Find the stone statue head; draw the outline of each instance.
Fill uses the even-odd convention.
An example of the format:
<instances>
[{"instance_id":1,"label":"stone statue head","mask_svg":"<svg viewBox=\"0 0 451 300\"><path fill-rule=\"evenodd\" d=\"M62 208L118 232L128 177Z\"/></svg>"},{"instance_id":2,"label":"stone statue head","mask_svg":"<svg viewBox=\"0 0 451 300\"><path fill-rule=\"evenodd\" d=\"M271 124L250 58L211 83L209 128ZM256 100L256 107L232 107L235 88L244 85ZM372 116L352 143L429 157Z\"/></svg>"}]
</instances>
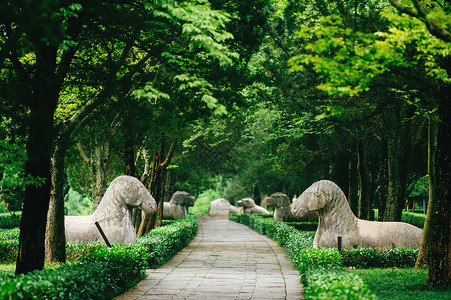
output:
<instances>
[{"instance_id":1,"label":"stone statue head","mask_svg":"<svg viewBox=\"0 0 451 300\"><path fill-rule=\"evenodd\" d=\"M306 216L308 213L320 210L325 207L329 195L326 194L327 189L322 188L326 185L329 186L331 182L326 180L322 180L314 183L301 194L294 203L292 207L292 213L295 217L300 219Z\"/></svg>"},{"instance_id":2,"label":"stone statue head","mask_svg":"<svg viewBox=\"0 0 451 300\"><path fill-rule=\"evenodd\" d=\"M238 206L242 206L246 208L251 208L256 206L255 201L253 199L249 198L244 198L238 201Z\"/></svg>"},{"instance_id":3,"label":"stone statue head","mask_svg":"<svg viewBox=\"0 0 451 300\"><path fill-rule=\"evenodd\" d=\"M108 188L104 195L101 202L103 202L103 198L108 199L106 198L116 199L111 202L115 203L123 201L129 208L137 207L141 209L146 213L151 214L155 213L157 208L156 203L154 199L150 193L140 181L134 177L130 176L123 175L118 177L114 179Z\"/></svg>"},{"instance_id":4,"label":"stone statue head","mask_svg":"<svg viewBox=\"0 0 451 300\"><path fill-rule=\"evenodd\" d=\"M289 198L286 194L278 192L277 192L266 198L267 200L267 205L270 206L281 207L288 206L292 203L291 202Z\"/></svg>"},{"instance_id":5,"label":"stone statue head","mask_svg":"<svg viewBox=\"0 0 451 300\"><path fill-rule=\"evenodd\" d=\"M176 191L171 198L170 203L172 203L176 205L187 206L192 206L194 205L195 197L184 191Z\"/></svg>"}]
</instances>

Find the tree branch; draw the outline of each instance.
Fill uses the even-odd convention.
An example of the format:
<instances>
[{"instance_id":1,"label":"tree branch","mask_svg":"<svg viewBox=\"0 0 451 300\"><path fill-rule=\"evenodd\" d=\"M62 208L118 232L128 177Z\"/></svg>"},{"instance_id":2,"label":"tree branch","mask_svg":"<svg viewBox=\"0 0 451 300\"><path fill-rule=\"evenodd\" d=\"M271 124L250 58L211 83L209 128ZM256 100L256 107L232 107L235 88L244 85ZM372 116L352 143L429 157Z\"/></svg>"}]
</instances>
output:
<instances>
[{"instance_id":1,"label":"tree branch","mask_svg":"<svg viewBox=\"0 0 451 300\"><path fill-rule=\"evenodd\" d=\"M160 164L160 167L165 168L168 166L175 152L176 141L173 141L170 146L170 148L166 158L165 161Z\"/></svg>"},{"instance_id":2,"label":"tree branch","mask_svg":"<svg viewBox=\"0 0 451 300\"><path fill-rule=\"evenodd\" d=\"M390 4L398 10L399 12L404 13L410 16L418 19L422 21L426 26L429 32L434 36L446 42L451 43L451 33L443 27L433 21L428 19L427 16L422 9L420 4L418 0L412 0L413 3L417 11L416 12L402 5L395 0L389 0Z\"/></svg>"},{"instance_id":3,"label":"tree branch","mask_svg":"<svg viewBox=\"0 0 451 300\"><path fill-rule=\"evenodd\" d=\"M81 156L84 162L89 164L90 163L90 159L89 159L84 151L82 146L80 142L78 142L76 143L77 149L78 149Z\"/></svg>"}]
</instances>

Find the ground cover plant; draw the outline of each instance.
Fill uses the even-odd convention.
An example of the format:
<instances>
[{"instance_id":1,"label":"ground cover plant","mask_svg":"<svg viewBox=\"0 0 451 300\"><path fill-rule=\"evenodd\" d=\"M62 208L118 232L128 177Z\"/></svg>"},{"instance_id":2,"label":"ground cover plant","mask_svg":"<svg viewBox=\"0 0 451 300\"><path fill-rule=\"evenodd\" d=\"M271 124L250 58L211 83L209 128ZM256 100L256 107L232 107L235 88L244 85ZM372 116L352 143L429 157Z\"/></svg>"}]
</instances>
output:
<instances>
[{"instance_id":1,"label":"ground cover plant","mask_svg":"<svg viewBox=\"0 0 451 300\"><path fill-rule=\"evenodd\" d=\"M0 269L0 299L110 299L131 287L144 278L146 268L155 268L166 262L176 253L190 242L197 232L197 223L195 219L189 218L184 220L164 222L165 226L154 229L138 240L136 244L114 245L110 248L101 243L93 243L86 245L80 245L67 244L67 255L68 263L56 266L48 267L41 271L36 271L13 278L14 266L3 264ZM18 229L0 232L0 237L12 237L9 241L17 241ZM17 254L17 249L13 257L14 260Z\"/></svg>"},{"instance_id":2,"label":"ground cover plant","mask_svg":"<svg viewBox=\"0 0 451 300\"><path fill-rule=\"evenodd\" d=\"M430 300L451 299L451 288L442 288L429 285L425 285L427 274L427 269L415 270L412 268L371 268L369 269L350 269L345 271L345 272L359 276L380 299L390 299L409 300L426 299Z\"/></svg>"},{"instance_id":3,"label":"ground cover plant","mask_svg":"<svg viewBox=\"0 0 451 300\"><path fill-rule=\"evenodd\" d=\"M418 249L393 249L384 251L364 248L360 249L344 250L340 253L337 249L319 248L313 248L313 238L315 231L299 231L283 222L273 220L264 215L248 214L230 216L231 220L244 224L263 234L267 235L279 243L286 251L294 266L299 269L304 289L304 295L306 299L374 299L378 298L385 299L451 299L449 289L435 288L425 284L427 274L427 270L413 271ZM392 277L397 278L403 282L398 284ZM416 298L408 298L414 294ZM410 288L411 292L404 292ZM390 286L389 290L384 286Z\"/></svg>"}]
</instances>

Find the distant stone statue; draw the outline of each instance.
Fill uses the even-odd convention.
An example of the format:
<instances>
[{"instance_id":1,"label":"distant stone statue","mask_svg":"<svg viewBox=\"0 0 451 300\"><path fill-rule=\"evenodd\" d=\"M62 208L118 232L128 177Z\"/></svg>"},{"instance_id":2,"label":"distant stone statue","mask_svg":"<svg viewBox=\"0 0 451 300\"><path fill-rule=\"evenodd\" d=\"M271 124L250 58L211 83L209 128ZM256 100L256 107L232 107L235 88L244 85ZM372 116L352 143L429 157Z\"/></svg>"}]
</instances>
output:
<instances>
[{"instance_id":1,"label":"distant stone statue","mask_svg":"<svg viewBox=\"0 0 451 300\"><path fill-rule=\"evenodd\" d=\"M250 198L244 198L238 201L238 205L244 207L244 212L247 213L256 213L269 214L269 211L262 207L257 205L256 204L254 200Z\"/></svg>"},{"instance_id":2,"label":"distant stone statue","mask_svg":"<svg viewBox=\"0 0 451 300\"><path fill-rule=\"evenodd\" d=\"M105 242L94 223L98 222L108 240L112 244L119 244L136 243L136 235L135 230L132 224L131 215L132 208L137 207L141 209L147 214L152 214L156 212L157 207L154 199L142 183L134 177L125 175L115 178L110 184L97 208L94 213L88 216L65 216L65 232L67 242L77 244L81 243L86 244L92 242Z\"/></svg>"},{"instance_id":3,"label":"distant stone statue","mask_svg":"<svg viewBox=\"0 0 451 300\"><path fill-rule=\"evenodd\" d=\"M180 219L185 219L188 214L188 208L194 205L195 197L190 195L186 192L182 191L176 191L172 196L169 202L163 202L163 219L173 219L175 220Z\"/></svg>"},{"instance_id":4,"label":"distant stone statue","mask_svg":"<svg viewBox=\"0 0 451 300\"><path fill-rule=\"evenodd\" d=\"M289 198L286 194L280 192L276 192L271 195L272 196L265 197L266 205L269 206L274 206L274 219L277 221L291 222L292 221L299 221L292 215L291 210L291 202Z\"/></svg>"},{"instance_id":5,"label":"distant stone statue","mask_svg":"<svg viewBox=\"0 0 451 300\"><path fill-rule=\"evenodd\" d=\"M362 220L355 217L350 208L347 200L341 189L333 182L326 180L321 180L313 184L302 193L293 205L292 212L294 216L301 218L310 212L318 212L319 223L314 240L314 247L321 247L336 248L338 236L342 236L342 245L343 249L359 248L374 248L382 250L386 250L394 248L415 248L420 246L422 230L410 224L402 222L378 222Z\"/></svg>"},{"instance_id":6,"label":"distant stone statue","mask_svg":"<svg viewBox=\"0 0 451 300\"><path fill-rule=\"evenodd\" d=\"M215 200L210 203L209 215L212 216L226 216L230 213L238 214L241 212L239 208L232 205L231 205L229 201L224 198L220 198Z\"/></svg>"},{"instance_id":7,"label":"distant stone statue","mask_svg":"<svg viewBox=\"0 0 451 300\"><path fill-rule=\"evenodd\" d=\"M293 215L291 211L292 205L289 197L285 193L277 192L269 196L264 199L267 206L274 206L274 219L278 221L291 222L295 222L300 220ZM301 221L312 222L317 222L318 220L316 213L311 213L303 217Z\"/></svg>"}]
</instances>

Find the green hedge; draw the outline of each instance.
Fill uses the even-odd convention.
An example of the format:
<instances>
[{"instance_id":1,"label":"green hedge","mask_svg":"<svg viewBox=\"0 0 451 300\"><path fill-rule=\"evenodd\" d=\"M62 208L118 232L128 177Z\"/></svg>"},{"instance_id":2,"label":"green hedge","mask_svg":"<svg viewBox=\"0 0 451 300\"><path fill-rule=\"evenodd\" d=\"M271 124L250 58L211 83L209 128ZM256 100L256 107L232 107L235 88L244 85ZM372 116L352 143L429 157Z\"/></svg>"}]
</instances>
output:
<instances>
[{"instance_id":1,"label":"green hedge","mask_svg":"<svg viewBox=\"0 0 451 300\"><path fill-rule=\"evenodd\" d=\"M0 299L110 299L131 287L144 278L148 255L146 247L141 245L113 245L110 250L106 246L100 248L83 258L81 262L74 264L65 264L56 269L47 269L32 272L26 275L21 275L13 279L5 280L0 283Z\"/></svg>"},{"instance_id":2,"label":"green hedge","mask_svg":"<svg viewBox=\"0 0 451 300\"><path fill-rule=\"evenodd\" d=\"M401 221L404 222L411 224L420 228L423 228L426 219L426 215L421 213L406 212L402 212Z\"/></svg>"},{"instance_id":3,"label":"green hedge","mask_svg":"<svg viewBox=\"0 0 451 300\"><path fill-rule=\"evenodd\" d=\"M22 213L21 211L16 211L18 212L0 213L0 228L11 228L20 226L20 222Z\"/></svg>"},{"instance_id":4,"label":"green hedge","mask_svg":"<svg viewBox=\"0 0 451 300\"><path fill-rule=\"evenodd\" d=\"M305 299L337 299L358 300L377 299L377 297L369 288L358 275L348 274L335 271L323 270L318 271L311 271L307 272L304 290Z\"/></svg>"},{"instance_id":5,"label":"green hedge","mask_svg":"<svg viewBox=\"0 0 451 300\"><path fill-rule=\"evenodd\" d=\"M13 229L0 230L0 264L9 264L15 262L17 257L18 249L18 244L19 234L20 232L18 227Z\"/></svg>"},{"instance_id":6,"label":"green hedge","mask_svg":"<svg viewBox=\"0 0 451 300\"><path fill-rule=\"evenodd\" d=\"M313 248L313 239L315 232L306 232L300 231L282 222L273 220L254 214L243 214L238 216L232 215L230 219L247 225L257 231L265 234L276 241L284 248L292 262L299 270L301 277L301 281L304 285L304 293L305 299L375 299L376 297L363 282L359 277L342 272L343 268L343 259L337 249Z\"/></svg>"},{"instance_id":7,"label":"green hedge","mask_svg":"<svg viewBox=\"0 0 451 300\"><path fill-rule=\"evenodd\" d=\"M145 269L149 267L156 267L166 262L176 253L190 242L197 232L197 222L193 218L174 222L170 222L165 226L154 229L143 237L138 240L138 244L114 245L109 249L106 245L99 243L94 243L86 245L80 245L67 244L67 258L70 262L55 269L47 269L32 272L26 275L21 275L16 278L3 278L0 284L0 299L110 299L136 284L145 277ZM15 236L14 232L2 233L6 236ZM4 241L5 246L8 241L17 243L17 239ZM17 253L17 249L14 253L14 260Z\"/></svg>"},{"instance_id":8,"label":"green hedge","mask_svg":"<svg viewBox=\"0 0 451 300\"><path fill-rule=\"evenodd\" d=\"M404 222L411 224L420 228L423 228L426 219L426 215L422 213L418 213L410 212L403 211L401 217L401 221ZM374 209L375 217L376 221L378 218L378 209Z\"/></svg>"},{"instance_id":9,"label":"green hedge","mask_svg":"<svg viewBox=\"0 0 451 300\"><path fill-rule=\"evenodd\" d=\"M150 254L149 261L149 268L157 268L162 265L175 255L179 251L187 245L193 239L197 232L197 223L195 219L187 218L188 219L179 220L169 225L157 228L151 231L147 234L137 240L137 242L146 246Z\"/></svg>"},{"instance_id":10,"label":"green hedge","mask_svg":"<svg viewBox=\"0 0 451 300\"><path fill-rule=\"evenodd\" d=\"M343 263L345 267L366 268L387 268L394 267L399 268L414 267L419 250L418 248L414 249L401 248L397 249L392 249L383 251L369 248L359 248L361 249L342 250L341 255L343 258Z\"/></svg>"}]
</instances>

